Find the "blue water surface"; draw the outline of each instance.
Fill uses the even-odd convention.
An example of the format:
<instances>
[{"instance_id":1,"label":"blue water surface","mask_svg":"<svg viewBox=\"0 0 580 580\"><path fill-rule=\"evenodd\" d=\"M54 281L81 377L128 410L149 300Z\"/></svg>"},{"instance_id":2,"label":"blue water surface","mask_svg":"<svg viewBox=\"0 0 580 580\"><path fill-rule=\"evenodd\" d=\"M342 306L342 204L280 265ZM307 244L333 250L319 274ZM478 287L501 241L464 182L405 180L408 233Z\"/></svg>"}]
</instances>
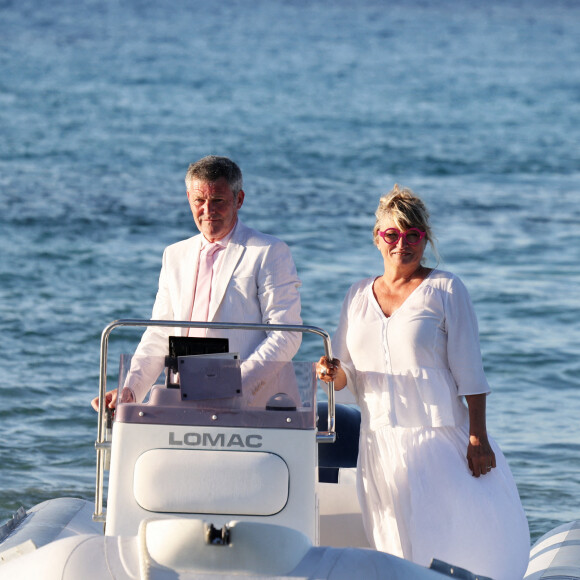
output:
<instances>
[{"instance_id":1,"label":"blue water surface","mask_svg":"<svg viewBox=\"0 0 580 580\"><path fill-rule=\"evenodd\" d=\"M63 495L93 497L96 418L87 403L97 393L100 330L116 318L149 318L164 246L195 233L186 201L183 178L188 164L209 153L231 156L244 170L246 199L240 215L247 224L282 238L290 245L302 280L303 322L334 331L344 293L355 280L381 272L382 263L370 237L378 198L396 182L411 187L427 201L438 239L439 265L460 275L471 292L479 319L485 367L494 394L488 400L488 427L502 447L514 472L534 539L560 523L580 517L580 321L580 155L580 4L571 0L409 1L339 0L203 0L0 0L0 509L0 521L18 508ZM301 360L319 358L319 345L304 345Z\"/></svg>"}]
</instances>

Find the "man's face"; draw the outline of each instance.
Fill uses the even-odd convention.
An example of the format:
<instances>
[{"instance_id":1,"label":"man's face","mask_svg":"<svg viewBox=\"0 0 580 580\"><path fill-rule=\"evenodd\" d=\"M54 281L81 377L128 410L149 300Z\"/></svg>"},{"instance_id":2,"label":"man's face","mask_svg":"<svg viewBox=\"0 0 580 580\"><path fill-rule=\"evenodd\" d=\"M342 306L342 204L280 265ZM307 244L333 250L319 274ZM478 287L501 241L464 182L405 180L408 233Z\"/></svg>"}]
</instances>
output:
<instances>
[{"instance_id":1,"label":"man's face","mask_svg":"<svg viewBox=\"0 0 580 580\"><path fill-rule=\"evenodd\" d=\"M242 206L244 198L244 192L240 191L236 200L225 178L220 178L217 182L205 182L197 180L193 180L187 193L190 206L196 226L209 242L213 242L224 238L233 228L236 223L238 210Z\"/></svg>"}]
</instances>

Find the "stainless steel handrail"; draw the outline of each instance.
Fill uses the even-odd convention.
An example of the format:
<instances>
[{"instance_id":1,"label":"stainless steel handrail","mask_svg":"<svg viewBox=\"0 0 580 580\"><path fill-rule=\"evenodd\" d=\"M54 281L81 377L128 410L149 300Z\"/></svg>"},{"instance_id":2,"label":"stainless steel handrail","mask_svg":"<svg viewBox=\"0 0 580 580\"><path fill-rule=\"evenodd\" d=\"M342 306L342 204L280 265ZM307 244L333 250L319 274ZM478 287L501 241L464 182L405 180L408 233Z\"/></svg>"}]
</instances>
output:
<instances>
[{"instance_id":1,"label":"stainless steel handrail","mask_svg":"<svg viewBox=\"0 0 580 580\"><path fill-rule=\"evenodd\" d=\"M318 335L323 338L325 356L332 360L331 342L329 334L322 329L312 326L298 325L204 322L155 320L129 319L120 319L110 323L103 331L101 336L100 359L98 430L95 446L97 454L97 467L95 497L95 510L92 520L104 522L103 505L104 474L106 453L111 443L106 441L106 431L107 415L104 409L104 404L106 391L108 346L109 336L116 327L178 327L224 329L252 330L298 332ZM328 414L327 431L317 432L317 441L324 443L334 443L336 439L334 386L331 381L328 385Z\"/></svg>"}]
</instances>

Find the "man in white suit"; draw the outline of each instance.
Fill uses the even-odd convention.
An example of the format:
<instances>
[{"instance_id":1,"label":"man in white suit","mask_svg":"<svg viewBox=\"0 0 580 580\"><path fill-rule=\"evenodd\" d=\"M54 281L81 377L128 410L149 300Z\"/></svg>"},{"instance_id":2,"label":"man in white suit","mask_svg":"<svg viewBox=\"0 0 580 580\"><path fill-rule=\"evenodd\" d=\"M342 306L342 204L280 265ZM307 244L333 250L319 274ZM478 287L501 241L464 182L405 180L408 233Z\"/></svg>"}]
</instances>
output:
<instances>
[{"instance_id":1,"label":"man in white suit","mask_svg":"<svg viewBox=\"0 0 580 580\"><path fill-rule=\"evenodd\" d=\"M201 307L207 314L207 321L301 325L299 288L300 284L288 246L280 240L247 227L238 220L238 212L244 201L241 171L235 163L224 157L208 156L189 166L185 181L190 208L200 234L167 247L164 252L158 290L151 319L162 320L199 320L199 304L202 285L210 286L207 303ZM130 373L121 396L123 402L141 401L163 369L164 357L168 352L168 336L187 336L188 328L148 327L136 351ZM295 333L209 329L207 337L225 337L229 339L230 351L239 353L242 360L260 361L290 361L300 346L301 334ZM200 265L208 247L217 244L208 276ZM110 408L116 407L117 390L107 392L106 401ZM98 410L98 397L91 403Z\"/></svg>"}]
</instances>

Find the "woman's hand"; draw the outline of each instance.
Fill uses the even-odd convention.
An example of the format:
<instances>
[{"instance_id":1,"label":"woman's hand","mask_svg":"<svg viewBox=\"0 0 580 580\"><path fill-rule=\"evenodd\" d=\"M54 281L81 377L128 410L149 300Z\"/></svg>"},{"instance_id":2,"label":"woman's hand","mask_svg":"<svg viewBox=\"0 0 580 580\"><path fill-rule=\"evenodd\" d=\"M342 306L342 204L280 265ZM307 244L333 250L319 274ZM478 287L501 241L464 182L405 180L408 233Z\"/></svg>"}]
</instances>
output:
<instances>
[{"instance_id":1,"label":"woman's hand","mask_svg":"<svg viewBox=\"0 0 580 580\"><path fill-rule=\"evenodd\" d=\"M326 356L322 356L316 365L316 370L317 378L328 384L333 381L334 385L334 389L338 391L345 387L347 381L345 372L341 367L340 360L335 358L330 361Z\"/></svg>"},{"instance_id":2,"label":"woman's hand","mask_svg":"<svg viewBox=\"0 0 580 580\"><path fill-rule=\"evenodd\" d=\"M486 474L496 467L496 462L495 455L488 440L486 428L486 394L465 395L468 406L470 423L469 428L469 442L467 450L467 459L469 467L474 477L478 477Z\"/></svg>"},{"instance_id":3,"label":"woman's hand","mask_svg":"<svg viewBox=\"0 0 580 580\"><path fill-rule=\"evenodd\" d=\"M469 467L474 477L487 474L491 469L496 467L496 462L495 455L487 438L487 435L479 437L474 435L470 435L467 453L467 458Z\"/></svg>"}]
</instances>

